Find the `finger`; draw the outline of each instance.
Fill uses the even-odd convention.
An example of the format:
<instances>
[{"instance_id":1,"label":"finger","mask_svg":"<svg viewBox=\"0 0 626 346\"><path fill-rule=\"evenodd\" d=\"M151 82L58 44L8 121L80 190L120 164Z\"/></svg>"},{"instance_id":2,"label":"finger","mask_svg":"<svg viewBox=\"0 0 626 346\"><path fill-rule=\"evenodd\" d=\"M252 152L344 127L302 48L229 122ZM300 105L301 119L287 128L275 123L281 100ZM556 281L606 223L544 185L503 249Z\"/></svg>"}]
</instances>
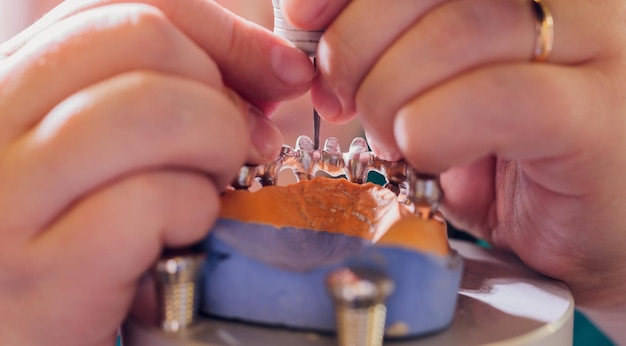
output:
<instances>
[{"instance_id":1,"label":"finger","mask_svg":"<svg viewBox=\"0 0 626 346\"><path fill-rule=\"evenodd\" d=\"M280 154L284 141L279 127L271 121L265 113L259 108L243 99L235 92L229 88L225 88L224 93L235 105L239 109L242 114L247 114L246 118L252 146L249 149L246 163L256 165L266 163L275 159Z\"/></svg>"},{"instance_id":2,"label":"finger","mask_svg":"<svg viewBox=\"0 0 626 346\"><path fill-rule=\"evenodd\" d=\"M388 46L422 15L432 7L444 0L433 0L419 1L401 0L391 2L369 1L353 1L348 4L340 15L327 28L319 43L317 55L318 68L323 78L331 89L335 99L328 102L332 104L341 103L340 113L331 113L333 109L325 109L325 101L315 105L325 117L337 121L354 117L356 111L353 100L356 89L367 71ZM318 94L330 95L320 90L321 86L315 86Z\"/></svg>"},{"instance_id":3,"label":"finger","mask_svg":"<svg viewBox=\"0 0 626 346\"><path fill-rule=\"evenodd\" d=\"M284 142L282 134L278 126L271 121L267 116L254 106L250 106L247 114L248 126L252 146L250 148L246 161L249 164L263 164L276 159L279 155Z\"/></svg>"},{"instance_id":4,"label":"finger","mask_svg":"<svg viewBox=\"0 0 626 346\"><path fill-rule=\"evenodd\" d=\"M288 20L295 26L305 30L320 30L326 28L332 21L350 2L350 0L319 0L315 1L299 0L281 0L281 9Z\"/></svg>"},{"instance_id":5,"label":"finger","mask_svg":"<svg viewBox=\"0 0 626 346\"><path fill-rule=\"evenodd\" d=\"M190 0L182 2L166 0L142 0L138 2L156 7L166 15L173 23L216 61L222 71L225 83L247 98L265 100L281 100L299 95L308 89L314 76L314 71L308 58L304 53L288 44L265 29L230 13L215 2L203 0ZM18 48L30 37L58 20L86 10L124 2L127 0L96 0L87 2L81 1L66 1L49 14L38 24L11 45L13 51Z\"/></svg>"},{"instance_id":6,"label":"finger","mask_svg":"<svg viewBox=\"0 0 626 346\"><path fill-rule=\"evenodd\" d=\"M417 169L434 173L442 172L451 167L468 164L491 155L526 161L526 173L535 181L544 186L551 186L554 192L576 191L581 185L572 162L580 162L581 157L575 157L577 151L590 145L593 138L601 133L601 126L596 123L590 123L588 114L598 114L598 107L611 107L598 102L605 99L598 90L604 89L600 84L607 81L590 69L520 64L516 65L502 65L481 69L449 82L419 97L400 110L395 119L393 133L386 134L385 140L392 141L394 136L402 153ZM540 171L532 171L532 162L541 162L544 169ZM588 155L595 151L590 147L586 147ZM566 159L549 161L558 157Z\"/></svg>"},{"instance_id":7,"label":"finger","mask_svg":"<svg viewBox=\"0 0 626 346\"><path fill-rule=\"evenodd\" d=\"M178 247L197 242L205 236L219 209L218 190L208 177L184 171L152 171L130 176L105 186L82 200L53 224L48 231L34 241L29 248L29 254L34 260L39 281L45 289L45 295L30 303L37 311L23 311L24 316L41 311L55 311L55 324L44 318L29 322L39 328L37 335L47 335L47 344L61 344L53 341L70 340L92 340L103 339L122 322L129 308L138 280L157 258L163 247ZM60 325L79 326L84 328L54 328ZM72 302L72 308L67 307L67 302Z\"/></svg>"},{"instance_id":8,"label":"finger","mask_svg":"<svg viewBox=\"0 0 626 346\"><path fill-rule=\"evenodd\" d=\"M529 10L528 0L515 1L483 0L461 0L448 3L433 10L418 24L405 33L374 65L357 92L356 101L359 114L368 118L370 136L375 137L382 133L388 132L392 125L388 118L389 114L395 114L404 104L442 81L448 80L461 73L481 66L508 61L530 61L535 37L533 15ZM589 50L579 51L575 48L558 50L552 57L562 63L573 64L583 63L597 54L592 45ZM398 149L394 145L379 150L390 156L397 156ZM398 66L410 66L410 68L398 68ZM454 36L454 40L446 39Z\"/></svg>"},{"instance_id":9,"label":"finger","mask_svg":"<svg viewBox=\"0 0 626 346\"><path fill-rule=\"evenodd\" d=\"M5 123L14 125L0 127L0 146L10 142L40 120L47 112L69 95L90 85L122 73L137 70L149 70L181 76L196 80L218 89L223 88L220 72L214 62L198 47L175 27L157 10L148 6L127 4L108 7L79 14L55 26L51 35L42 35L5 62L0 80L4 92L0 99L0 106L3 110L0 119ZM23 95L27 95L38 102L25 102ZM65 78L58 78L61 72Z\"/></svg>"},{"instance_id":10,"label":"finger","mask_svg":"<svg viewBox=\"0 0 626 346\"><path fill-rule=\"evenodd\" d=\"M382 79L393 84L402 85L409 80L422 80L422 73L429 84L435 75L445 74L442 69L457 70L498 61L529 61L535 46L537 20L529 0L500 1L496 0L464 0L445 2L438 0L414 2L405 1L385 2L364 1L352 2L327 30L320 42L317 65L343 107L341 113L327 116L353 116L356 110L354 102L355 93L360 84L381 57L385 60L384 65L387 69L393 65L396 72L389 76L380 77L388 70L378 72L377 83ZM597 25L596 17L588 16L586 12L607 14L609 10L588 3L574 9L562 0L547 1L555 20L555 44L550 58L551 62L570 64L583 62L598 54L607 41L613 39L600 34L608 30Z\"/></svg>"},{"instance_id":11,"label":"finger","mask_svg":"<svg viewBox=\"0 0 626 346\"><path fill-rule=\"evenodd\" d=\"M12 236L29 237L84 194L112 180L131 173L158 167L182 167L203 172L213 178L217 186L224 187L230 182L246 159L250 146L250 135L244 116L222 92L210 89L199 83L174 77L144 73L133 73L116 77L78 93L54 109L38 126L17 142L6 153L0 169L0 212L6 231L27 230Z\"/></svg>"},{"instance_id":12,"label":"finger","mask_svg":"<svg viewBox=\"0 0 626 346\"><path fill-rule=\"evenodd\" d=\"M496 215L495 194L495 165L496 159L492 157L487 157L467 165L454 167L442 173L440 177L442 188L445 193L445 197L440 208L447 220L460 229L471 232L482 239L488 239L487 230L492 230L497 221ZM448 134L449 138L455 134Z\"/></svg>"},{"instance_id":13,"label":"finger","mask_svg":"<svg viewBox=\"0 0 626 346\"><path fill-rule=\"evenodd\" d=\"M368 120L367 130L369 138L376 143L376 150L383 158L396 160L402 158L394 141L377 140L382 136L391 132L394 123L388 120L390 114L396 114L403 105L438 83L449 79L465 71L492 63L507 61L530 61L532 52L531 46L534 39L534 20L527 0L500 1L486 0L460 0L443 4L429 11L420 22L410 28L377 60L360 86L355 97L359 114ZM523 43L510 37L520 37ZM405 65L410 68L398 68Z\"/></svg>"}]
</instances>

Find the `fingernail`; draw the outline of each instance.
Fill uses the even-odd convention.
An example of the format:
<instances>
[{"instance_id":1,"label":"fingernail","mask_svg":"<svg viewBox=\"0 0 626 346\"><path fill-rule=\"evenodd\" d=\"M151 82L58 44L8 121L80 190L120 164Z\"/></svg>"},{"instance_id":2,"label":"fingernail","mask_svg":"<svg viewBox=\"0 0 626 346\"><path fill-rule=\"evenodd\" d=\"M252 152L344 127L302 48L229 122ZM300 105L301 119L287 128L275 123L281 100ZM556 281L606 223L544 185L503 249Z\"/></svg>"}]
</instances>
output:
<instances>
[{"instance_id":1,"label":"fingernail","mask_svg":"<svg viewBox=\"0 0 626 346\"><path fill-rule=\"evenodd\" d=\"M249 125L252 143L256 153L252 152L252 157L249 158L249 163L256 164L260 164L275 159L279 154L283 144L283 139L280 131L259 109L254 106L250 106L248 114Z\"/></svg>"},{"instance_id":2,"label":"fingernail","mask_svg":"<svg viewBox=\"0 0 626 346\"><path fill-rule=\"evenodd\" d=\"M271 66L277 78L284 83L291 86L300 85L311 81L314 77L315 73L311 62L307 56L301 51L294 47L277 44L270 50L270 60Z\"/></svg>"}]
</instances>

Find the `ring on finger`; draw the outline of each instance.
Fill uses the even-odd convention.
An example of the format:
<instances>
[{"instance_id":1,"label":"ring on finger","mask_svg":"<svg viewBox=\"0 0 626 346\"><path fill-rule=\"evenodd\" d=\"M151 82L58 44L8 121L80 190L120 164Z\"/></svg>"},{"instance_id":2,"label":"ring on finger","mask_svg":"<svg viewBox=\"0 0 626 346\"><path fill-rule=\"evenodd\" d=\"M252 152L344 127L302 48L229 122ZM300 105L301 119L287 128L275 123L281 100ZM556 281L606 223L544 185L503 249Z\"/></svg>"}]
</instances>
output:
<instances>
[{"instance_id":1,"label":"ring on finger","mask_svg":"<svg viewBox=\"0 0 626 346\"><path fill-rule=\"evenodd\" d=\"M539 62L546 61L552 51L554 40L554 20L550 10L543 0L530 0L533 12L536 19L536 36L535 45L532 58L532 61Z\"/></svg>"}]
</instances>

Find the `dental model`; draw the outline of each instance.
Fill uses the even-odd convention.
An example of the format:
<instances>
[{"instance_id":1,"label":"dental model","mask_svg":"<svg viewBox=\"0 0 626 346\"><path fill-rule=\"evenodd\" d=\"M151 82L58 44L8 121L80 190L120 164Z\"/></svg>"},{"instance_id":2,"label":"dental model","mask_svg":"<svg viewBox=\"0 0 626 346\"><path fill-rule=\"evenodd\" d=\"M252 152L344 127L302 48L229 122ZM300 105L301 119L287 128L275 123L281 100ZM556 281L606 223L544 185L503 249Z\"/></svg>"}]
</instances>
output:
<instances>
[{"instance_id":1,"label":"dental model","mask_svg":"<svg viewBox=\"0 0 626 346\"><path fill-rule=\"evenodd\" d=\"M445 222L436 211L442 196L437 177L416 173L407 163L382 161L369 152L364 138L356 138L346 153L341 152L334 138L328 139L323 149L314 149L311 139L301 136L294 148L285 146L276 161L266 165L243 167L230 190L223 195L220 218L205 242L207 261L204 267L200 309L203 314L258 324L313 331L337 332L341 340L375 340L370 345L380 344L382 338L411 337L443 329L452 321L462 272L462 260L448 245ZM291 169L299 182L286 186L276 186L279 171ZM366 182L368 174L373 171L382 174L386 181L385 187ZM256 191L247 191L257 180L262 187ZM332 177L345 176L346 179L317 177L321 172ZM367 324L377 320L378 327ZM379 333L367 336L361 333Z\"/></svg>"}]
</instances>

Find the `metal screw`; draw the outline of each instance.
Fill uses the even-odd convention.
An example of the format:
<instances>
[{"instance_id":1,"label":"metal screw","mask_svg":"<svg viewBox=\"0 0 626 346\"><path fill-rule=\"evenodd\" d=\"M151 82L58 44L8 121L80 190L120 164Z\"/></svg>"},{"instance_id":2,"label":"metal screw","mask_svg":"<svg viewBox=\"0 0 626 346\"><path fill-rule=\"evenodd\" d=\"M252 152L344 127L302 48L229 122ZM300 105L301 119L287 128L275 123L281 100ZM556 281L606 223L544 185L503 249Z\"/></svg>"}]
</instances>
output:
<instances>
[{"instance_id":1,"label":"metal screw","mask_svg":"<svg viewBox=\"0 0 626 346\"><path fill-rule=\"evenodd\" d=\"M177 333L183 331L193 323L197 316L198 304L198 289L201 271L205 258L203 254L192 253L180 254L165 254L156 264L153 269L153 273L156 285L158 316L159 328L168 333Z\"/></svg>"},{"instance_id":2,"label":"metal screw","mask_svg":"<svg viewBox=\"0 0 626 346\"><path fill-rule=\"evenodd\" d=\"M370 268L342 268L331 273L327 279L327 287L335 305L336 313L338 342L340 346L378 346L382 345L384 333L386 313L385 301L394 289L394 283L384 272Z\"/></svg>"}]
</instances>

